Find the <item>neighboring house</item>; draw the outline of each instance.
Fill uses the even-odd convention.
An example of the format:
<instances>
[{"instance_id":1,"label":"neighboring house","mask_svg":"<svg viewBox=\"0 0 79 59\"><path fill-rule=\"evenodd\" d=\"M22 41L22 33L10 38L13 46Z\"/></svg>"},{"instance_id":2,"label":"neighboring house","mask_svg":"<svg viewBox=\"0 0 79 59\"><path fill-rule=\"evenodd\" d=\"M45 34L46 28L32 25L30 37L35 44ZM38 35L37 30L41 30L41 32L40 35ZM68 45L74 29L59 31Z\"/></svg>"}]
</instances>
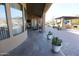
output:
<instances>
[{"instance_id":1,"label":"neighboring house","mask_svg":"<svg viewBox=\"0 0 79 59\"><path fill-rule=\"evenodd\" d=\"M55 18L56 21L55 22L56 25L60 25L60 27L68 29L79 29L79 17L77 16L63 16L61 17Z\"/></svg>"}]
</instances>

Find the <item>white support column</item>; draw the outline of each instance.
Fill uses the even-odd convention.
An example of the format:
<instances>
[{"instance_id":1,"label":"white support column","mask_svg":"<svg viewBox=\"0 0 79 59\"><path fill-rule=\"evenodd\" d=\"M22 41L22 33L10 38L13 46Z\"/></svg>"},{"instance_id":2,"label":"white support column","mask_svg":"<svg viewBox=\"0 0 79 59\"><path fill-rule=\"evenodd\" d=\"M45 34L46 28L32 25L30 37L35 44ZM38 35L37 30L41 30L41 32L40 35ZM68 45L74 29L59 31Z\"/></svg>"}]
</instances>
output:
<instances>
[{"instance_id":1,"label":"white support column","mask_svg":"<svg viewBox=\"0 0 79 59\"><path fill-rule=\"evenodd\" d=\"M25 29L26 31L27 23L27 18L28 20L27 15L27 9L25 9L25 14L24 12L25 18Z\"/></svg>"},{"instance_id":2,"label":"white support column","mask_svg":"<svg viewBox=\"0 0 79 59\"><path fill-rule=\"evenodd\" d=\"M42 22L42 29L44 32L45 26L45 13L43 13Z\"/></svg>"},{"instance_id":3,"label":"white support column","mask_svg":"<svg viewBox=\"0 0 79 59\"><path fill-rule=\"evenodd\" d=\"M24 5L22 6L23 14L23 26L25 32L25 14Z\"/></svg>"}]
</instances>

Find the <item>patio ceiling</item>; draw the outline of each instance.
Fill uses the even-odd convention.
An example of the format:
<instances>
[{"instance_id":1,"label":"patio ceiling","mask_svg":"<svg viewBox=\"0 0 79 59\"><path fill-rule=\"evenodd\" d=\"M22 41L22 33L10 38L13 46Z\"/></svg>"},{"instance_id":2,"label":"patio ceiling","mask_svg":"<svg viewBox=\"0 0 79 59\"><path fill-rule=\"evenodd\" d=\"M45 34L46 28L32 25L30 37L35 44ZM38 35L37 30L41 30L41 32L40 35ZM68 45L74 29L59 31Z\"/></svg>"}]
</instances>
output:
<instances>
[{"instance_id":1,"label":"patio ceiling","mask_svg":"<svg viewBox=\"0 0 79 59\"><path fill-rule=\"evenodd\" d=\"M41 17L42 14L45 6L45 3L28 3L27 6L27 10L28 16L32 16L30 17L34 16L38 16Z\"/></svg>"},{"instance_id":2,"label":"patio ceiling","mask_svg":"<svg viewBox=\"0 0 79 59\"><path fill-rule=\"evenodd\" d=\"M27 3L27 10L28 18L35 17L41 17L43 13L47 3ZM50 4L50 3L49 2L49 4Z\"/></svg>"}]
</instances>

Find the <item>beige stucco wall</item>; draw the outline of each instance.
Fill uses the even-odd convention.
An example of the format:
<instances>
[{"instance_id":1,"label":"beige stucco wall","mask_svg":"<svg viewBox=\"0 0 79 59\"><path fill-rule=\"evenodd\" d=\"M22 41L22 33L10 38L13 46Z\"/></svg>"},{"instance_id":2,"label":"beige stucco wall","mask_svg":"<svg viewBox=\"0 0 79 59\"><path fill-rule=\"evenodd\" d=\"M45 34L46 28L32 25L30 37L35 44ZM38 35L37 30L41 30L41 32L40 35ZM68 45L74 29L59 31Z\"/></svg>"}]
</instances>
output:
<instances>
[{"instance_id":1,"label":"beige stucco wall","mask_svg":"<svg viewBox=\"0 0 79 59\"><path fill-rule=\"evenodd\" d=\"M10 51L18 46L24 42L27 38L27 31L23 33L13 37L11 37L7 39L0 41L0 53L6 53Z\"/></svg>"},{"instance_id":2,"label":"beige stucco wall","mask_svg":"<svg viewBox=\"0 0 79 59\"><path fill-rule=\"evenodd\" d=\"M53 3L47 3L45 4L44 13L46 13Z\"/></svg>"},{"instance_id":3,"label":"beige stucco wall","mask_svg":"<svg viewBox=\"0 0 79 59\"><path fill-rule=\"evenodd\" d=\"M42 25L42 29L44 32L45 28L45 19L46 13L49 9L51 7L52 3L46 3L44 8L42 17L41 18L42 22L41 20Z\"/></svg>"},{"instance_id":4,"label":"beige stucco wall","mask_svg":"<svg viewBox=\"0 0 79 59\"><path fill-rule=\"evenodd\" d=\"M8 23L10 35L10 38L2 40L0 40L0 55L2 53L6 53L12 50L21 44L26 40L27 40L27 30L23 30L25 31L23 32L22 33L15 36L13 36L12 28L12 24L10 10L10 4L8 3L6 3L6 8L7 18L8 22L7 20ZM22 7L25 8L26 8L26 4L22 4ZM23 19L25 19L24 15L25 16L23 13ZM24 9L23 12L24 14Z\"/></svg>"}]
</instances>

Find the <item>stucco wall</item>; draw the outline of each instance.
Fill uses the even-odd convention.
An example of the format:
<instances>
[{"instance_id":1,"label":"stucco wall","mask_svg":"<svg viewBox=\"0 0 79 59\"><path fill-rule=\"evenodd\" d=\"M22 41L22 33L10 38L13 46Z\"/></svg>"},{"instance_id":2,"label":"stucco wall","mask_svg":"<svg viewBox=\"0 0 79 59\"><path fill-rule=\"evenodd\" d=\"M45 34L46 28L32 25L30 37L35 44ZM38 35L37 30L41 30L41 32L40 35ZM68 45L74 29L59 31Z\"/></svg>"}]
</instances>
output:
<instances>
[{"instance_id":1,"label":"stucco wall","mask_svg":"<svg viewBox=\"0 0 79 59\"><path fill-rule=\"evenodd\" d=\"M0 41L0 53L6 53L10 51L18 46L24 42L27 38L27 31L23 33L18 35L11 38L10 38Z\"/></svg>"}]
</instances>

